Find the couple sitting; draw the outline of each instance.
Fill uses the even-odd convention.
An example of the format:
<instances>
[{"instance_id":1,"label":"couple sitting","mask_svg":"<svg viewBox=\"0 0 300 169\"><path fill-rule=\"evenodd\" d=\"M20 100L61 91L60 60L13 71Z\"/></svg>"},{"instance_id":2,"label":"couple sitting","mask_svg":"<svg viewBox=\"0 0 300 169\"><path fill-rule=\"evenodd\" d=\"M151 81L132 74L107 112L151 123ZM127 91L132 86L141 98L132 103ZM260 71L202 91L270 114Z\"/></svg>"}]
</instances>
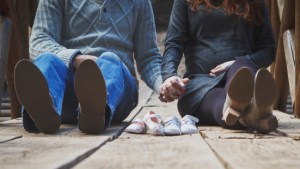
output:
<instances>
[{"instance_id":1,"label":"couple sitting","mask_svg":"<svg viewBox=\"0 0 300 169\"><path fill-rule=\"evenodd\" d=\"M83 133L96 134L102 131L113 122L120 122L125 119L138 103L138 87L134 65L134 59L143 81L160 95L160 101L169 102L179 98L178 107L180 115L191 115L199 118L198 125L219 125L226 128L237 129L249 128L263 133L267 133L276 129L278 125L276 117L272 115L272 106L276 96L276 88L273 78L265 68L271 64L275 57L275 44L269 19L264 1L256 0L231 1L223 0L175 0L166 39L164 57L162 58L157 47L155 27L150 0L144 0L136 1L132 0L80 1L62 0L58 1L40 0L30 40L30 50L32 61L22 60L17 64L15 72L16 91L23 108L23 124L25 129L30 132L52 133L58 130L61 123L78 123L79 128ZM177 69L183 53L185 57L186 71L183 79L177 75Z\"/></svg>"}]
</instances>

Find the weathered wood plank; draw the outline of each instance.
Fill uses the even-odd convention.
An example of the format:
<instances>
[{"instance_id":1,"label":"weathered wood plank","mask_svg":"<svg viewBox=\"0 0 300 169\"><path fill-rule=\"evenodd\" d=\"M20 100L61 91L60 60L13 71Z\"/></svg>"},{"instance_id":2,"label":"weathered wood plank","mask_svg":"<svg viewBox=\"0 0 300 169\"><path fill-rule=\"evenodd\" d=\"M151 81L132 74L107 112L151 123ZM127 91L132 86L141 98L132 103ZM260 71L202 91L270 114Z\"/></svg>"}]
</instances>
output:
<instances>
[{"instance_id":1,"label":"weathered wood plank","mask_svg":"<svg viewBox=\"0 0 300 169\"><path fill-rule=\"evenodd\" d=\"M295 100L295 92L296 86L295 88L296 83L295 78L296 74L295 76L295 31L293 28L292 30L288 30L284 32L283 36L284 48L286 64L288 75L289 88L292 101L293 104Z\"/></svg>"},{"instance_id":2,"label":"weathered wood plank","mask_svg":"<svg viewBox=\"0 0 300 169\"><path fill-rule=\"evenodd\" d=\"M278 3L273 0L270 1L271 7L271 13L270 11L271 15L270 16L272 27L274 34L276 45L277 47L278 43L280 27L280 20L278 7ZM270 67L270 71L274 76L275 70L276 60Z\"/></svg>"},{"instance_id":3,"label":"weathered wood plank","mask_svg":"<svg viewBox=\"0 0 300 169\"><path fill-rule=\"evenodd\" d=\"M300 140L300 119L297 119L292 116L285 113L280 112L278 111L274 111L274 113L276 116L279 122L278 132L277 133L282 135L285 136L289 137L295 140Z\"/></svg>"},{"instance_id":4,"label":"weathered wood plank","mask_svg":"<svg viewBox=\"0 0 300 169\"><path fill-rule=\"evenodd\" d=\"M119 138L109 143L102 147L91 156L81 163L79 163L74 169L85 168L128 168L132 169L147 168L170 168L174 169L191 168L203 168L210 169L225 168L210 149L206 143L199 134L175 136L154 136L149 132L143 135L137 135L124 132ZM172 115L180 117L179 116L176 105L176 102L168 103L160 103L157 98L158 94L153 94L148 102L144 107L137 117L142 118L144 114L151 110L158 114L162 115L165 118Z\"/></svg>"},{"instance_id":5,"label":"weathered wood plank","mask_svg":"<svg viewBox=\"0 0 300 169\"><path fill-rule=\"evenodd\" d=\"M288 138L280 137L282 138L270 139L206 139L206 141L226 166L226 168L235 169L271 169L287 169L285 168L294 169L299 169L300 163L300 144L292 139Z\"/></svg>"},{"instance_id":6,"label":"weathered wood plank","mask_svg":"<svg viewBox=\"0 0 300 169\"><path fill-rule=\"evenodd\" d=\"M282 18L284 5L284 1L286 0L277 0L278 10L280 18L281 21Z\"/></svg>"},{"instance_id":7,"label":"weathered wood plank","mask_svg":"<svg viewBox=\"0 0 300 169\"><path fill-rule=\"evenodd\" d=\"M233 139L231 140L238 139L249 139L268 138L272 138L281 137L280 135L274 132L270 133L267 135L256 133L250 131L244 130L233 130L225 129L219 126L199 126L198 129L203 138L212 139Z\"/></svg>"},{"instance_id":8,"label":"weathered wood plank","mask_svg":"<svg viewBox=\"0 0 300 169\"><path fill-rule=\"evenodd\" d=\"M276 101L274 105L274 108L279 110L281 111L285 111L286 107L286 103L288 95L288 89L289 91L287 72L286 64L284 54L283 38L283 34L287 29L291 29L293 27L294 23L294 15L290 15L290 14L295 12L295 1L294 1L286 0L288 1L284 1L284 5L282 18L282 22L281 22L277 48L274 73L276 84L277 82L278 90L278 96Z\"/></svg>"},{"instance_id":9,"label":"weathered wood plank","mask_svg":"<svg viewBox=\"0 0 300 169\"><path fill-rule=\"evenodd\" d=\"M125 168L135 169L146 168L168 168L177 169L188 168L190 169L195 168L215 169L224 168L203 139L198 134L169 137L163 136L165 137L146 135L136 135L123 133L118 139L113 142L109 143L100 149L86 160L74 167L75 169L88 168L92 169L95 168L116 168L120 169Z\"/></svg>"},{"instance_id":10,"label":"weathered wood plank","mask_svg":"<svg viewBox=\"0 0 300 169\"><path fill-rule=\"evenodd\" d=\"M89 135L81 133L75 125L62 125L59 131L53 135L37 134L27 133L22 127L21 120L19 119L13 121L13 120L6 122L2 122L0 126L0 136L4 136L8 133L12 133L21 139L11 139L11 141L7 141L0 144L0 158L1 168L51 168L70 167L77 163L81 160L88 156L105 143L112 140L117 137L126 125L126 123L122 123L117 125L113 125L104 132L98 135Z\"/></svg>"},{"instance_id":11,"label":"weathered wood plank","mask_svg":"<svg viewBox=\"0 0 300 169\"><path fill-rule=\"evenodd\" d=\"M10 117L0 117L0 122L6 121L10 120Z\"/></svg>"},{"instance_id":12,"label":"weathered wood plank","mask_svg":"<svg viewBox=\"0 0 300 169\"><path fill-rule=\"evenodd\" d=\"M0 134L0 144L3 143L16 139L23 137L21 136L23 135L18 135L8 134Z\"/></svg>"},{"instance_id":13,"label":"weathered wood plank","mask_svg":"<svg viewBox=\"0 0 300 169\"><path fill-rule=\"evenodd\" d=\"M275 38L276 42L277 45L278 43L277 44L279 36L280 28L280 17L278 8L278 4L272 0L271 5L271 22Z\"/></svg>"},{"instance_id":14,"label":"weathered wood plank","mask_svg":"<svg viewBox=\"0 0 300 169\"><path fill-rule=\"evenodd\" d=\"M7 65L8 55L10 40L10 36L12 28L12 24L10 19L7 17L0 16L0 111L1 113L1 108L2 98L5 81L5 74Z\"/></svg>"},{"instance_id":15,"label":"weathered wood plank","mask_svg":"<svg viewBox=\"0 0 300 169\"><path fill-rule=\"evenodd\" d=\"M276 169L295 168L299 168L300 164L299 157L300 159L300 144L290 138L298 138L299 136L300 120L290 118L290 116L278 111L273 112L279 120L279 126L278 130L267 135L252 133L247 133L247 131L231 130L224 129L216 126L200 126L199 129L202 136L226 166L226 168L237 169L241 168L250 169L256 168L267 169L272 168ZM287 136L289 137L282 137Z\"/></svg>"},{"instance_id":16,"label":"weathered wood plank","mask_svg":"<svg viewBox=\"0 0 300 169\"><path fill-rule=\"evenodd\" d=\"M294 111L296 119L297 118L300 118L300 79L299 81L300 77L300 1L298 0L294 0L296 1L295 4L295 41L295 63L296 71L295 75L296 83L296 90L295 107Z\"/></svg>"}]
</instances>

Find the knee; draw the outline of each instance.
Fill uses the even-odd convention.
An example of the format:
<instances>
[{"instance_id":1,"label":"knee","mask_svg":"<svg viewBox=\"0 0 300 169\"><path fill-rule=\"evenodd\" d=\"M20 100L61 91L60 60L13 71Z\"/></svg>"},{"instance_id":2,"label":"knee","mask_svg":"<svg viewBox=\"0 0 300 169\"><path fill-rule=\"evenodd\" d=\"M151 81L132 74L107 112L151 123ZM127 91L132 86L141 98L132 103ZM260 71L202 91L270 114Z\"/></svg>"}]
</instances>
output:
<instances>
[{"instance_id":1,"label":"knee","mask_svg":"<svg viewBox=\"0 0 300 169\"><path fill-rule=\"evenodd\" d=\"M105 52L101 54L99 58L99 59L103 59L115 62L121 62L120 58L114 53L112 52Z\"/></svg>"}]
</instances>

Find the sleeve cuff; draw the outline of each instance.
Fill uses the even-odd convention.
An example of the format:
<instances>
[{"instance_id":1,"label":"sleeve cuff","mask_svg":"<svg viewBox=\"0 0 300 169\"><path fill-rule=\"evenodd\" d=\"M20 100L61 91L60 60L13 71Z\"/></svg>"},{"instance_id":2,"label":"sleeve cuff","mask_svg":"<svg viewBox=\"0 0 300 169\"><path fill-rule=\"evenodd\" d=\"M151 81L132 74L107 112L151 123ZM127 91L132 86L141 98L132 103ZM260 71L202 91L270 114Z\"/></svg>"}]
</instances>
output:
<instances>
[{"instance_id":1,"label":"sleeve cuff","mask_svg":"<svg viewBox=\"0 0 300 169\"><path fill-rule=\"evenodd\" d=\"M57 56L61 58L62 60L67 66L72 67L72 65L74 57L75 56L78 54L82 54L81 53L79 50L75 49L64 49L57 53Z\"/></svg>"},{"instance_id":2,"label":"sleeve cuff","mask_svg":"<svg viewBox=\"0 0 300 169\"><path fill-rule=\"evenodd\" d=\"M155 79L153 86L154 91L159 94L160 90L160 86L162 85L162 78L163 77L159 76Z\"/></svg>"},{"instance_id":3,"label":"sleeve cuff","mask_svg":"<svg viewBox=\"0 0 300 169\"><path fill-rule=\"evenodd\" d=\"M172 73L170 74L166 74L162 76L162 80L163 82L170 77L175 76L181 77L176 73Z\"/></svg>"}]
</instances>

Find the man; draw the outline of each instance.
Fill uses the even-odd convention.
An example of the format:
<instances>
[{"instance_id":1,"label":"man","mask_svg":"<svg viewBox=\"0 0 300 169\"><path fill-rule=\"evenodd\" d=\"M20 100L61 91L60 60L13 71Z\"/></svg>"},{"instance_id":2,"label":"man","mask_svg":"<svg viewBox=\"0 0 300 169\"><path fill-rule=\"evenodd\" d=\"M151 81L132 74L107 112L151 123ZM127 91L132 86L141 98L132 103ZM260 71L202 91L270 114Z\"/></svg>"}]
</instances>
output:
<instances>
[{"instance_id":1,"label":"man","mask_svg":"<svg viewBox=\"0 0 300 169\"><path fill-rule=\"evenodd\" d=\"M30 132L52 133L58 130L61 123L72 123L78 119L79 128L83 133L96 134L102 131L113 122L120 122L125 119L138 103L138 89L134 65L134 59L136 60L137 68L146 84L158 93L161 82L161 57L156 42L156 32L150 0L40 0L30 40L30 52L33 62L22 60L17 64L15 73L17 93L20 101L24 107L23 116L24 128Z\"/></svg>"}]
</instances>

